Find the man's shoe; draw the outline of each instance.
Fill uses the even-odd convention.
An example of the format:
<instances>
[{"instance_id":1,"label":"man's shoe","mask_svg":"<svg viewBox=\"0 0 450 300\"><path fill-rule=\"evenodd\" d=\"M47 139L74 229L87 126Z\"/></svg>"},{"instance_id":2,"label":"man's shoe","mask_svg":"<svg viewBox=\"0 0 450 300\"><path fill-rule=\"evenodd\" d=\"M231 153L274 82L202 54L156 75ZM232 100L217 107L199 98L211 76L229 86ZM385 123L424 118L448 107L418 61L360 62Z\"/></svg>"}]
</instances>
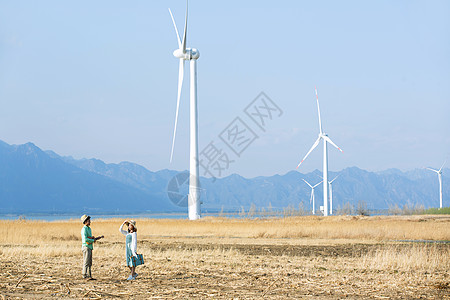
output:
<instances>
[{"instance_id":1,"label":"man's shoe","mask_svg":"<svg viewBox=\"0 0 450 300\"><path fill-rule=\"evenodd\" d=\"M89 277L86 279L90 281L93 280L97 280L95 278Z\"/></svg>"}]
</instances>

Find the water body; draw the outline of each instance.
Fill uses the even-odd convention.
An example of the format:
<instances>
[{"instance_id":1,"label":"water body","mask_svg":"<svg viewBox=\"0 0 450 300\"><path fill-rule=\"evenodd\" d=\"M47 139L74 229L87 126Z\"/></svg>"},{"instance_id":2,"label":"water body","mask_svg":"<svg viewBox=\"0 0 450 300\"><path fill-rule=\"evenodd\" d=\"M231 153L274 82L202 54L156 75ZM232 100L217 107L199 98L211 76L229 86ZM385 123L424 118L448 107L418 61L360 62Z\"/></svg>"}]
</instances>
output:
<instances>
[{"instance_id":1,"label":"water body","mask_svg":"<svg viewBox=\"0 0 450 300\"><path fill-rule=\"evenodd\" d=\"M79 220L82 214L64 213L47 214L43 213L26 213L24 214L0 214L0 220L26 220L49 221L58 221ZM188 219L188 215L187 212L177 212L175 213L149 213L109 214L95 213L91 214L91 219L110 219L114 218L121 219L138 219L142 218L155 219ZM280 218L299 215L295 213L286 213L281 210L275 210L269 213L261 213L257 212L253 213L237 211L219 212L206 212L202 213L202 217L218 217L242 219L245 218L253 219L258 218L264 219L265 218ZM389 215L388 211L370 211L369 215ZM353 216L357 214L349 214ZM320 216L320 213L315 215Z\"/></svg>"},{"instance_id":2,"label":"water body","mask_svg":"<svg viewBox=\"0 0 450 300\"><path fill-rule=\"evenodd\" d=\"M0 220L25 220L48 221L59 221L80 220L81 214L77 215L67 214L23 214L19 215L9 214L0 215ZM123 219L137 219L141 218L162 219L182 219L187 218L187 213L181 214L132 214L110 215L92 214L91 217L92 220L99 219L110 219L114 218Z\"/></svg>"},{"instance_id":3,"label":"water body","mask_svg":"<svg viewBox=\"0 0 450 300\"><path fill-rule=\"evenodd\" d=\"M188 213L164 213L142 214L97 214L93 213L95 214L90 214L92 220L99 219L146 219L188 219ZM0 214L0 220L24 220L47 221L65 221L74 220L78 221L83 214L32 214ZM241 214L237 212L231 213L203 213L201 217L216 217L239 218L261 218L264 216L256 215L252 215L251 217L246 214ZM275 215L271 217L283 217L280 215Z\"/></svg>"}]
</instances>

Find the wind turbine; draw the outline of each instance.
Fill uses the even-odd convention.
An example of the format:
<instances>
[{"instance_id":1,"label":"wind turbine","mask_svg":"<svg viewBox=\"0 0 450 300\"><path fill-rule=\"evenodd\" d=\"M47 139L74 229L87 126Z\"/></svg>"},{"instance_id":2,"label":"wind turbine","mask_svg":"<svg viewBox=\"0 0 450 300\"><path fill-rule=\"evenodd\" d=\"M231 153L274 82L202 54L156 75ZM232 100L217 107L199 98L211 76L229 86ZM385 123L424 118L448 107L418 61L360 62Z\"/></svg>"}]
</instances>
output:
<instances>
[{"instance_id":1,"label":"wind turbine","mask_svg":"<svg viewBox=\"0 0 450 300\"><path fill-rule=\"evenodd\" d=\"M189 220L195 220L201 218L199 176L199 168L197 160L198 156L198 127L197 104L197 75L196 62L200 55L198 50L194 48L186 48L187 29L188 7L186 2L186 13L184 31L182 40L181 41L174 18L169 7L169 11L175 30L177 37L179 48L174 51L173 54L179 61L178 91L175 121L171 153L170 158L170 162L172 162L177 126L181 92L184 74L184 64L186 60L190 62L190 171L189 184L188 207Z\"/></svg>"},{"instance_id":2,"label":"wind turbine","mask_svg":"<svg viewBox=\"0 0 450 300\"><path fill-rule=\"evenodd\" d=\"M333 200L332 183L341 175L337 175L336 177L329 182L330 199L330 215L332 215L333 207Z\"/></svg>"},{"instance_id":3,"label":"wind turbine","mask_svg":"<svg viewBox=\"0 0 450 300\"><path fill-rule=\"evenodd\" d=\"M315 199L314 192L315 188L323 182L323 181L320 182L313 186L304 179L303 180L309 187L310 185L311 190L310 203L310 205L312 201L312 213L315 214Z\"/></svg>"},{"instance_id":4,"label":"wind turbine","mask_svg":"<svg viewBox=\"0 0 450 300\"><path fill-rule=\"evenodd\" d=\"M322 128L319 103L318 97L317 90L315 87L315 92L316 96L318 112L319 126L319 135L317 139L311 148L299 164L298 163L297 170L303 162L313 150L317 147L321 140L323 140L323 178L324 182L328 182L328 160L327 147L327 143L329 143L335 147L340 151L343 152L328 136L327 134L323 132ZM323 188L324 216L328 216L328 184L323 184Z\"/></svg>"},{"instance_id":5,"label":"wind turbine","mask_svg":"<svg viewBox=\"0 0 450 300\"><path fill-rule=\"evenodd\" d=\"M330 215L332 214L333 208L333 199L332 188L332 184L340 175L340 174L335 177L335 178L328 182L329 186L329 190L330 198L329 196L330 202ZM319 175L318 176L323 179L324 178Z\"/></svg>"},{"instance_id":6,"label":"wind turbine","mask_svg":"<svg viewBox=\"0 0 450 300\"><path fill-rule=\"evenodd\" d=\"M440 208L444 207L443 206L443 192L442 175L442 169L446 162L446 160L439 170L437 170L430 168L427 167L426 169L430 170L437 173L438 175L439 182L440 196Z\"/></svg>"}]
</instances>

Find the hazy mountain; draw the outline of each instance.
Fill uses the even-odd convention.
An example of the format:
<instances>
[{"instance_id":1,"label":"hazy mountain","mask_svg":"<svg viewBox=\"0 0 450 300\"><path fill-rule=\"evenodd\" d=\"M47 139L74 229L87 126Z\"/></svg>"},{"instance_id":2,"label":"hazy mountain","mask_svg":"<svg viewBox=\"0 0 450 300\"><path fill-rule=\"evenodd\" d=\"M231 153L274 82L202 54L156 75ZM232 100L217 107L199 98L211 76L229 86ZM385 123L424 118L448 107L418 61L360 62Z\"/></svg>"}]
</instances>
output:
<instances>
[{"instance_id":1,"label":"hazy mountain","mask_svg":"<svg viewBox=\"0 0 450 300\"><path fill-rule=\"evenodd\" d=\"M175 207L167 199L163 199L158 193L145 192L126 184L95 173L84 170L62 160L54 153L46 153L31 143L20 145L10 145L0 142L0 212L47 212L51 211L60 212L72 211L77 212L85 210L94 211L138 211L142 210L159 211L172 211Z\"/></svg>"},{"instance_id":2,"label":"hazy mountain","mask_svg":"<svg viewBox=\"0 0 450 300\"><path fill-rule=\"evenodd\" d=\"M96 159L86 159L76 160L71 157L59 157L64 161L77 167L87 171L105 176L133 187L148 192L159 193L166 187L168 182L174 175L178 173L177 171L164 170L157 172L152 172L141 166L140 165L128 162L122 162L118 164L107 164L100 160Z\"/></svg>"},{"instance_id":3,"label":"hazy mountain","mask_svg":"<svg viewBox=\"0 0 450 300\"><path fill-rule=\"evenodd\" d=\"M411 172L405 173L398 170L378 173L369 172L355 167L345 169L338 173L330 172L329 179L339 176L333 183L333 208L343 207L347 202L356 207L359 201L364 201L370 209L387 209L396 205L400 207L407 205L411 207L417 204L427 207L439 207L439 193L437 175L426 170L415 170L413 177ZM259 177L248 179L236 176L231 176L218 180L214 183L203 180L202 184L207 188L207 206L219 208L224 204L224 208L232 206L237 207L242 206L247 207L253 203L257 206L267 207L270 203L272 207L286 207L290 205L297 208L301 201L304 208L310 208L310 198L311 188L303 182L303 178L312 184L318 184L321 180L321 173L317 170L307 174L291 171L284 175L276 175L269 177ZM323 204L323 185L321 184L315 190L316 208ZM450 194L450 188L445 184L447 177L444 176L444 206L449 206ZM450 170L445 168L444 173L450 174Z\"/></svg>"},{"instance_id":4,"label":"hazy mountain","mask_svg":"<svg viewBox=\"0 0 450 300\"><path fill-rule=\"evenodd\" d=\"M417 204L427 207L436 207L439 203L438 187L436 174L424 169L418 169L404 173L397 169L391 169L376 173L363 170L355 167L345 169L338 173L330 172L329 176L330 180L339 174L339 178L333 183L334 208L339 208L349 203L355 207L359 201L364 201L370 209L385 209L397 205L401 208L405 205L413 206ZM310 188L303 182L303 178L312 184L318 183L322 180L320 171L316 170L306 175L292 170L286 174L267 177L259 177L248 179L236 174L215 180L205 178L201 178L203 207L210 210L231 209L238 209L242 206L247 208L253 204L259 207L283 208L289 206L297 207L301 202L304 208L310 208ZM167 182L179 172L167 170L152 172L136 164L125 162L118 164L106 164L100 160L92 159L75 160L69 157L61 158L83 169L103 175L146 191L151 190L159 190L161 195L167 194ZM323 186L319 185L315 191L317 209L321 205ZM444 199L448 199L449 190L444 184Z\"/></svg>"},{"instance_id":5,"label":"hazy mountain","mask_svg":"<svg viewBox=\"0 0 450 300\"><path fill-rule=\"evenodd\" d=\"M124 212L149 211L153 212L172 211L185 211L186 208L173 205L169 199L167 191L169 181L180 172L168 170L153 172L137 164L126 162L115 164L107 164L97 159L84 159L78 160L71 157L62 157L52 151L43 151L31 143L23 145L9 145L0 141L0 212L35 211L81 211L86 209L111 212L116 211ZM426 207L435 207L439 206L438 182L436 174L424 169L418 169L407 172L391 169L380 172L370 172L354 167L344 169L340 173L330 172L329 179L339 176L333 183L334 209L349 203L356 207L358 202L364 201L370 209L385 209L397 205L401 207L406 204L410 206L420 204ZM318 183L322 180L320 171L316 170L307 174L292 171L285 174L266 177L245 178L236 174L214 180L201 177L203 209L211 211L223 208L227 210L238 209L242 206L248 208L253 204L259 207L283 208L289 206L298 208L300 202L309 211L311 190L302 179L314 184ZM450 169L444 169L444 205L449 206L450 186L446 184ZM322 204L322 194L323 188L322 184L315 189L316 209ZM187 194L187 184L179 188L179 194Z\"/></svg>"}]
</instances>

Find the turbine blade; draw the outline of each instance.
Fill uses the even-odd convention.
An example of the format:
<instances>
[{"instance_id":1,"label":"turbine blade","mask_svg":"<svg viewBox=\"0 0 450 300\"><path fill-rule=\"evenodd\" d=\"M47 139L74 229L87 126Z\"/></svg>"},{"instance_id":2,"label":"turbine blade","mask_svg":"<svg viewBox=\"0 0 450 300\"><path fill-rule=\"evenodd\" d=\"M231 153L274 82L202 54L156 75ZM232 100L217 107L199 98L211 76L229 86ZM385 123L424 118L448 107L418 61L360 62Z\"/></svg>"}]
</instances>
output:
<instances>
[{"instance_id":1,"label":"turbine blade","mask_svg":"<svg viewBox=\"0 0 450 300\"><path fill-rule=\"evenodd\" d=\"M343 150L338 147L328 136L324 136L323 138L332 145L340 151L343 152Z\"/></svg>"},{"instance_id":2,"label":"turbine blade","mask_svg":"<svg viewBox=\"0 0 450 300\"><path fill-rule=\"evenodd\" d=\"M172 21L176 32L178 44L179 48L183 47L182 46L179 34L177 28L172 12L171 11L169 7L168 9L171 16Z\"/></svg>"},{"instance_id":3,"label":"turbine blade","mask_svg":"<svg viewBox=\"0 0 450 300\"><path fill-rule=\"evenodd\" d=\"M298 163L297 170L303 162L314 149L315 148L316 148L320 141L321 136L319 136L319 137L315 142L311 148L299 164Z\"/></svg>"},{"instance_id":4,"label":"turbine blade","mask_svg":"<svg viewBox=\"0 0 450 300\"><path fill-rule=\"evenodd\" d=\"M426 169L427 169L434 172L439 173L439 171L431 168L426 167Z\"/></svg>"},{"instance_id":5,"label":"turbine blade","mask_svg":"<svg viewBox=\"0 0 450 300\"><path fill-rule=\"evenodd\" d=\"M337 175L334 179L329 182L330 184L336 180L340 175L341 174Z\"/></svg>"},{"instance_id":6,"label":"turbine blade","mask_svg":"<svg viewBox=\"0 0 450 300\"><path fill-rule=\"evenodd\" d=\"M310 198L310 203L311 205L313 198L314 200L314 191L312 188Z\"/></svg>"},{"instance_id":7,"label":"turbine blade","mask_svg":"<svg viewBox=\"0 0 450 300\"><path fill-rule=\"evenodd\" d=\"M176 114L174 129L173 136L172 147L171 151L170 162L172 162L176 134L177 126L178 115L179 113L180 99L183 81L184 73L184 59L180 59L179 70L178 89L177 101Z\"/></svg>"},{"instance_id":8,"label":"turbine blade","mask_svg":"<svg viewBox=\"0 0 450 300\"><path fill-rule=\"evenodd\" d=\"M321 182L320 182L314 186L312 187L315 188L323 182L322 180Z\"/></svg>"},{"instance_id":9,"label":"turbine blade","mask_svg":"<svg viewBox=\"0 0 450 300\"><path fill-rule=\"evenodd\" d=\"M443 164L439 170L439 173L441 171L445 164L447 160L445 160Z\"/></svg>"},{"instance_id":10,"label":"turbine blade","mask_svg":"<svg viewBox=\"0 0 450 300\"><path fill-rule=\"evenodd\" d=\"M185 23L184 32L181 48L183 52L183 54L186 53L186 45L187 31L187 27L188 11L188 1L186 1L186 12Z\"/></svg>"},{"instance_id":11,"label":"turbine blade","mask_svg":"<svg viewBox=\"0 0 450 300\"><path fill-rule=\"evenodd\" d=\"M314 187L310 184L304 179L303 180L304 182L308 184L308 187L309 185L312 189Z\"/></svg>"},{"instance_id":12,"label":"turbine blade","mask_svg":"<svg viewBox=\"0 0 450 300\"><path fill-rule=\"evenodd\" d=\"M319 123L319 127L321 135L323 133L322 129L321 118L320 109L318 97L317 89L315 86L315 90L317 105L318 111Z\"/></svg>"}]
</instances>

